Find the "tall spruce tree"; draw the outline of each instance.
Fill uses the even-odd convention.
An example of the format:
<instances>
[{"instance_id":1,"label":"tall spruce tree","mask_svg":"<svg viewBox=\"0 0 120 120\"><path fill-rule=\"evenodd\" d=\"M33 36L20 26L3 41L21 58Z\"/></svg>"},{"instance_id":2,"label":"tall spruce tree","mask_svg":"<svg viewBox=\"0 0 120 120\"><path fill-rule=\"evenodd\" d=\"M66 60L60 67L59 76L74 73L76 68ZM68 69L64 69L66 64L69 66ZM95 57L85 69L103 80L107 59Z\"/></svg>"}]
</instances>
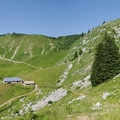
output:
<instances>
[{"instance_id":1,"label":"tall spruce tree","mask_svg":"<svg viewBox=\"0 0 120 120\"><path fill-rule=\"evenodd\" d=\"M93 87L97 86L97 85L102 83L112 78L118 74L120 73L120 56L118 47L116 46L114 38L110 36L106 33L105 34L103 38L102 42L99 43L96 50L95 59L93 63L91 77L90 79Z\"/></svg>"}]
</instances>

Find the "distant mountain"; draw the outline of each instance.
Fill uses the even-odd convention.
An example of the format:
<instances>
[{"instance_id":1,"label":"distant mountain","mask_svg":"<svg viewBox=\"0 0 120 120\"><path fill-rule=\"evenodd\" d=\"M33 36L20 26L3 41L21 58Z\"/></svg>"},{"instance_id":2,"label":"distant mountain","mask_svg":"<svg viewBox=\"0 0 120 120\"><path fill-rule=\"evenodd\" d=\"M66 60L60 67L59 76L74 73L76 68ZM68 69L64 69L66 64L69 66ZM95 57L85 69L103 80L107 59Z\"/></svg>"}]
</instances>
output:
<instances>
[{"instance_id":1,"label":"distant mountain","mask_svg":"<svg viewBox=\"0 0 120 120\"><path fill-rule=\"evenodd\" d=\"M0 53L1 57L18 61L25 62L29 63L36 66L44 67L48 66L50 66L43 62L46 61L47 63L48 61L50 65L53 65L65 56L65 55L75 41L79 39L82 35L76 35L62 36L57 38L40 35L30 35L14 33L13 34L1 35L0 38ZM57 53L61 52L61 55L57 54ZM54 58L55 56L55 60Z\"/></svg>"}]
</instances>

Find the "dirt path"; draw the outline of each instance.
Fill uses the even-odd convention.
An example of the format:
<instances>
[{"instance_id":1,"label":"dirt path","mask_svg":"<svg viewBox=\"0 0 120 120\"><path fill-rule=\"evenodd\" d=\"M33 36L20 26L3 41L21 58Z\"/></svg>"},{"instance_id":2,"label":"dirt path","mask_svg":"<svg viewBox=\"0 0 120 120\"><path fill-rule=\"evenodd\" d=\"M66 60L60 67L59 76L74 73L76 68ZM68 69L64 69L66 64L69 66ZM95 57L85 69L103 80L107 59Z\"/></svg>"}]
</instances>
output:
<instances>
[{"instance_id":1,"label":"dirt path","mask_svg":"<svg viewBox=\"0 0 120 120\"><path fill-rule=\"evenodd\" d=\"M20 44L15 50L13 56L10 58L13 59L14 58L17 53L17 52L20 47Z\"/></svg>"},{"instance_id":2,"label":"dirt path","mask_svg":"<svg viewBox=\"0 0 120 120\"><path fill-rule=\"evenodd\" d=\"M90 118L87 116L77 116L76 115L75 120L93 120L95 119ZM67 115L67 120L73 120L73 116L71 115Z\"/></svg>"},{"instance_id":3,"label":"dirt path","mask_svg":"<svg viewBox=\"0 0 120 120\"><path fill-rule=\"evenodd\" d=\"M11 60L13 59L9 59L2 57L0 57L1 60L4 60L16 63L20 63L18 64L22 63L20 64L25 64L31 67L39 69L43 69L41 67L37 67L33 65L23 62L17 61Z\"/></svg>"},{"instance_id":4,"label":"dirt path","mask_svg":"<svg viewBox=\"0 0 120 120\"><path fill-rule=\"evenodd\" d=\"M42 47L43 47L43 49L41 53L43 56L44 50L45 52L44 43Z\"/></svg>"},{"instance_id":5,"label":"dirt path","mask_svg":"<svg viewBox=\"0 0 120 120\"><path fill-rule=\"evenodd\" d=\"M66 90L78 95L83 95L83 93L79 93L67 88L63 88Z\"/></svg>"},{"instance_id":6,"label":"dirt path","mask_svg":"<svg viewBox=\"0 0 120 120\"><path fill-rule=\"evenodd\" d=\"M87 117L89 116L77 116L76 120L91 120Z\"/></svg>"},{"instance_id":7,"label":"dirt path","mask_svg":"<svg viewBox=\"0 0 120 120\"><path fill-rule=\"evenodd\" d=\"M38 89L38 85L37 84L34 86L34 90L32 92L22 95L15 97L6 102L1 105L0 106L1 107L11 102L16 99L18 99L25 96L29 95L36 91Z\"/></svg>"}]
</instances>

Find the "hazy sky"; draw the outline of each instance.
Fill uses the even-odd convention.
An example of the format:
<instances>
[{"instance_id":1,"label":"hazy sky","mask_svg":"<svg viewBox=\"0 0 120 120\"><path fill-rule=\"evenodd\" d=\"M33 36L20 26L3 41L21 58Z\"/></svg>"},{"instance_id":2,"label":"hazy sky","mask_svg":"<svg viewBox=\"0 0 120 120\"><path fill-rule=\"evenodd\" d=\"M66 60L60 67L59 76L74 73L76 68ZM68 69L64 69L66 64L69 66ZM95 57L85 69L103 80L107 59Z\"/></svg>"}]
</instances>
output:
<instances>
[{"instance_id":1,"label":"hazy sky","mask_svg":"<svg viewBox=\"0 0 120 120\"><path fill-rule=\"evenodd\" d=\"M83 32L87 32L90 29L97 26L102 24L104 20L105 21L108 21L120 18L120 0L0 0L0 34L17 32L16 33L37 34L42 34L55 37L65 35L75 34L79 34Z\"/></svg>"}]
</instances>

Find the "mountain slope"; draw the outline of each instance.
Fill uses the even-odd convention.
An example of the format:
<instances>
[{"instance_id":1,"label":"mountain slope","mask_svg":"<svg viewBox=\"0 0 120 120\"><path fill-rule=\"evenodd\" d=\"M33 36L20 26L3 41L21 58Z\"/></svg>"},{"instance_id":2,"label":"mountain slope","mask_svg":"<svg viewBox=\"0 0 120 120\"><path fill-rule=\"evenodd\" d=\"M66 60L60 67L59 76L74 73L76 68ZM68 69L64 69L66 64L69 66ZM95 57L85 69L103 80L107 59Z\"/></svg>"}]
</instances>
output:
<instances>
[{"instance_id":1,"label":"mountain slope","mask_svg":"<svg viewBox=\"0 0 120 120\"><path fill-rule=\"evenodd\" d=\"M56 63L65 56L67 52L71 46L77 39L81 37L81 36L82 35L61 36L63 37L54 38L41 35L29 35L13 33L13 34L4 35L0 37L0 53L1 57L18 61L22 62L26 62L30 64L34 65L38 67L45 67L53 65ZM44 63L45 59L47 63L50 63L48 64ZM57 53L60 52L59 54ZM54 58L55 56L55 60Z\"/></svg>"},{"instance_id":2,"label":"mountain slope","mask_svg":"<svg viewBox=\"0 0 120 120\"><path fill-rule=\"evenodd\" d=\"M32 36L28 40L28 36L22 36L21 41L17 38L20 43L14 46L16 47L12 47L11 40L13 43L13 36L9 35L5 36L1 36L0 40L2 41L0 45L2 51L1 56L6 58L15 60L20 61L31 64L35 66L44 68L45 69L33 68L29 67L30 72L27 71L28 68L26 66L26 72L21 76L25 79L29 79L28 78L32 79L37 83L39 88L36 93L34 93L26 97L19 99L15 102L13 101L14 104L6 110L2 111L0 117L5 117L6 119L11 118L16 120L20 120L20 119L24 120L33 118L37 120L41 119L46 120L62 119L64 120L71 119L75 119L79 120L83 117L84 118L94 120L105 120L107 119L112 120L114 119L119 120L120 116L119 114L120 110L119 111L120 105L119 94L120 92L119 87L120 83L119 79L119 75L114 78L114 79L100 85L92 88L89 81L92 64L94 59L94 55L96 51L96 45L101 41L105 31L111 35L115 37L116 43L120 50L120 19L119 19L105 23L102 25L92 29L89 33L84 34L84 36L78 38L73 42L70 45L67 49L63 45L67 46L69 43L66 42L66 36L61 37L56 39L56 38L45 37L43 36ZM43 37L43 41L39 45L37 41L41 38ZM77 51L79 57L74 58ZM15 50L10 53L10 47ZM73 38L67 37L68 41ZM37 42L32 42L31 38L32 39ZM30 53L30 47L32 46L31 51ZM27 50L26 45L29 46ZM55 49L52 49L53 45ZM5 47L8 50L4 50ZM81 50L83 51L79 54ZM67 45L64 44L67 43Z\"/></svg>"}]
</instances>

